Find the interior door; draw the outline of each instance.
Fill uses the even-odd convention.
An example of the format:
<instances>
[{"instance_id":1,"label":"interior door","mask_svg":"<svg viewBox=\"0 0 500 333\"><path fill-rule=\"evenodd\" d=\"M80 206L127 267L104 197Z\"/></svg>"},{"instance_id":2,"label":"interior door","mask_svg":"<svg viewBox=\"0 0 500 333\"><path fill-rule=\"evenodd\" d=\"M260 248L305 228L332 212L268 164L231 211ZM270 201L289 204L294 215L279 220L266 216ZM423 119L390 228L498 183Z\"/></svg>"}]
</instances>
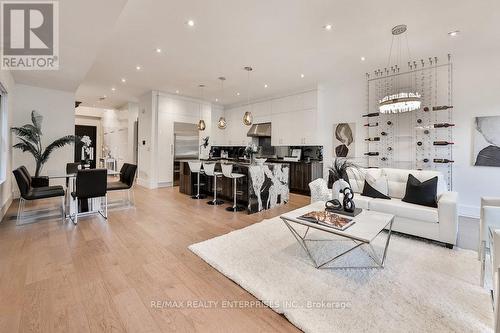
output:
<instances>
[{"instance_id":1,"label":"interior door","mask_svg":"<svg viewBox=\"0 0 500 333\"><path fill-rule=\"evenodd\" d=\"M90 168L96 168L96 161L97 151L96 147L97 131L97 127L95 126L79 125L75 125L75 135L78 137L88 136L91 140L91 144L90 147L92 147L94 152L92 157L93 157L90 161ZM79 142L75 144L74 161L76 162L82 162L82 151L83 143Z\"/></svg>"}]
</instances>

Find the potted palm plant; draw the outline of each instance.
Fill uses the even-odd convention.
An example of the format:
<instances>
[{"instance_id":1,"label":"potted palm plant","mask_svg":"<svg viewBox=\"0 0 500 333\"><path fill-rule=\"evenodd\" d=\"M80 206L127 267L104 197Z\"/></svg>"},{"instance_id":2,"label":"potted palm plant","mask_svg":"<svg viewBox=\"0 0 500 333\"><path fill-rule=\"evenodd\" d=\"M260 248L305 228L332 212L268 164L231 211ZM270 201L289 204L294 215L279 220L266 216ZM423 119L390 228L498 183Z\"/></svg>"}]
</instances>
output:
<instances>
[{"instance_id":1,"label":"potted palm plant","mask_svg":"<svg viewBox=\"0 0 500 333\"><path fill-rule=\"evenodd\" d=\"M77 137L73 135L66 135L52 142L44 150L42 143L42 128L43 116L34 110L31 112L31 124L26 124L20 127L12 127L11 130L20 142L16 143L12 148L20 149L24 152L28 152L33 155L36 163L35 174L33 178L33 186L48 186L48 179L39 176L44 164L48 161L48 160L52 152L59 148L63 147L76 141Z\"/></svg>"}]
</instances>

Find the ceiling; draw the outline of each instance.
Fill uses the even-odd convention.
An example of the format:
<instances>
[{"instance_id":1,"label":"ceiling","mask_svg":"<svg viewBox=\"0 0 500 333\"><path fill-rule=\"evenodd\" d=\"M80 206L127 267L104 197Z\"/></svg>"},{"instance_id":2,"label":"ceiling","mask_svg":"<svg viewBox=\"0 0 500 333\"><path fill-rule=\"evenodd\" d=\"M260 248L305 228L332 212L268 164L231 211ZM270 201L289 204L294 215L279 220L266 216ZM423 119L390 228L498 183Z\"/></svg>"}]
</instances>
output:
<instances>
[{"instance_id":1,"label":"ceiling","mask_svg":"<svg viewBox=\"0 0 500 333\"><path fill-rule=\"evenodd\" d=\"M15 72L15 82L40 85L63 89L76 89L77 99L83 101L83 105L109 108L118 107L129 101L136 101L138 97L150 90L158 90L201 98L200 83L207 85L203 93L203 99L227 105L247 101L247 75L242 67L251 65L254 69L250 77L250 99L258 99L304 89L338 77L363 77L364 73L386 65L391 41L391 27L403 23L408 25L408 38L412 57L419 59L437 55L441 56L472 48L478 52L499 52L500 38L498 27L500 4L497 0L484 0L480 2L442 0L438 1L374 0L268 0L254 1L232 0L185 0L181 1L149 0L65 0L61 2L61 69L57 72ZM218 76L227 77L223 96ZM460 30L460 34L452 39L447 32ZM328 32L322 27L330 23L334 27ZM190 28L186 23L190 18L196 23ZM108 96L103 102L97 100L104 95Z\"/></svg>"}]
</instances>

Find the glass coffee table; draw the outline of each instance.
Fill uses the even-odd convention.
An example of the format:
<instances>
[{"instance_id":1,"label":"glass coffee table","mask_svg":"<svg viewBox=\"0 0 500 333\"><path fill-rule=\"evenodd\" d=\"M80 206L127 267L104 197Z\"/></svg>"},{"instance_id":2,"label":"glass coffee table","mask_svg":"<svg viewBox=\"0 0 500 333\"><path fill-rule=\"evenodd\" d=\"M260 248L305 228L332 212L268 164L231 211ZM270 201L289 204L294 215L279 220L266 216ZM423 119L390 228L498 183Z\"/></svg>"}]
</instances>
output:
<instances>
[{"instance_id":1,"label":"glass coffee table","mask_svg":"<svg viewBox=\"0 0 500 333\"><path fill-rule=\"evenodd\" d=\"M372 211L364 210L358 215L353 218L354 224L344 230L339 230L316 223L298 219L298 217L312 211L317 211L324 210L325 206L325 202L320 201L292 211L282 215L280 217L297 241L302 247L316 268L338 269L353 268L383 268L387 253L391 236L394 215ZM349 240L352 244L347 249L321 262L314 258L314 254L311 249L308 243L320 241L337 241L334 239L312 239L307 237L310 229L318 230L327 234L331 234L340 237L339 241L342 240ZM375 265L351 266L347 265L339 266L327 266L334 262L357 248L362 248L368 257L371 258ZM377 239L384 229L388 230L386 237L385 245L380 257L373 246L372 242ZM304 229L305 226L305 232L299 229Z\"/></svg>"}]
</instances>

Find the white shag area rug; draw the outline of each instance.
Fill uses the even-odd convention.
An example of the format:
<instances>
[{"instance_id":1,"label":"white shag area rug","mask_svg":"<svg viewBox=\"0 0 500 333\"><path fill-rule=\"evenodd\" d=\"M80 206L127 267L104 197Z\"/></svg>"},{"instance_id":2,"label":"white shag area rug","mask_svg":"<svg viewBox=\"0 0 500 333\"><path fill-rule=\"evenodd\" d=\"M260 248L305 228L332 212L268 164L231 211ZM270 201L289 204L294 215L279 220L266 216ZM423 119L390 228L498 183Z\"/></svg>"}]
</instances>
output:
<instances>
[{"instance_id":1,"label":"white shag area rug","mask_svg":"<svg viewBox=\"0 0 500 333\"><path fill-rule=\"evenodd\" d=\"M384 269L316 269L290 232L278 217L193 245L188 248L209 264L279 313L283 315L298 328L306 332L492 332L493 314L489 292L479 286L479 263L476 252L459 249L452 250L430 243L398 235L392 236ZM314 251L321 258L338 251L346 242L315 242ZM343 259L352 264L363 264L369 262L363 250L357 249ZM374 247L381 251L386 235L382 235ZM319 239L324 233L309 231L309 235Z\"/></svg>"}]
</instances>

